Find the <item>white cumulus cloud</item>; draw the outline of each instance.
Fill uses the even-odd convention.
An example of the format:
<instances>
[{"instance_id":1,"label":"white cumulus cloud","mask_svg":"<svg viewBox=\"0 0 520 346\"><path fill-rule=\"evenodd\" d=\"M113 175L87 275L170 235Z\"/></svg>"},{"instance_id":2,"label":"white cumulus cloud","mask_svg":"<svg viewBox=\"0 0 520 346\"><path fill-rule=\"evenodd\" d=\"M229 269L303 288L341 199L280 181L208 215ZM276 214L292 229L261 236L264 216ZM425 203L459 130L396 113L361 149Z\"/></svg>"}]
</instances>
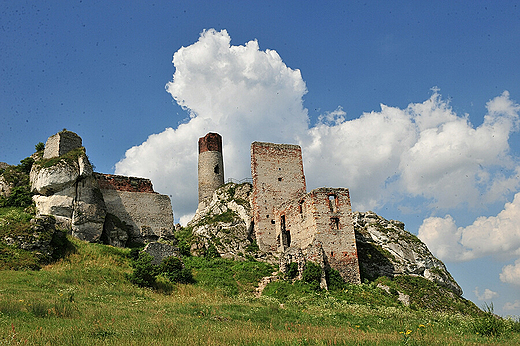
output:
<instances>
[{"instance_id":1,"label":"white cumulus cloud","mask_svg":"<svg viewBox=\"0 0 520 346\"><path fill-rule=\"evenodd\" d=\"M516 300L513 302L508 302L503 306L503 310L506 311L510 311L520 309L520 300Z\"/></svg>"},{"instance_id":2,"label":"white cumulus cloud","mask_svg":"<svg viewBox=\"0 0 520 346\"><path fill-rule=\"evenodd\" d=\"M433 217L425 219L419 229L418 237L427 244L431 251L442 260L463 261L496 254L513 256L520 254L520 193L517 193L511 203L506 203L504 209L495 216L477 218L474 223L466 227L456 227L455 220L449 215L443 218ZM516 271L520 283L520 262L517 267L509 266L503 269L504 282L512 282Z\"/></svg>"},{"instance_id":3,"label":"white cumulus cloud","mask_svg":"<svg viewBox=\"0 0 520 346\"><path fill-rule=\"evenodd\" d=\"M474 201L481 194L486 201L495 201L519 187L519 179L509 152L508 138L511 132L517 130L519 106L511 101L507 92L491 100L483 124L475 128L465 115L457 115L435 89L427 101L411 104L405 109L381 105L381 110L364 113L358 118L347 121L342 107L324 114L312 125L303 104L303 97L307 90L299 70L287 67L275 50L261 50L256 39L239 46L231 45L231 38L225 30L218 32L212 29L202 32L197 42L179 49L173 56L174 74L166 89L177 103L189 112L189 119L175 129L169 128L161 133L152 135L143 143L128 150L124 158L116 164L116 173L148 177L152 180L157 191L171 195L176 218L186 220L197 206L197 139L209 132L219 132L223 137L224 169L226 177L239 179L250 176L250 144L254 141L301 144L308 189L323 186L350 187L354 210L370 209L411 196L425 199L429 206L445 208Z\"/></svg>"},{"instance_id":4,"label":"white cumulus cloud","mask_svg":"<svg viewBox=\"0 0 520 346\"><path fill-rule=\"evenodd\" d=\"M128 150L122 160L116 164L116 174L143 176L152 179L156 191L171 195L176 219L194 212L197 206L197 140L208 132L219 132L223 137L223 147L225 176L240 179L250 176L250 144L254 140L297 143L299 135L304 134L308 127L307 111L302 105L306 87L299 70L288 68L274 50L260 51L257 40L250 41L242 46L230 46L231 39L226 31L207 30L203 32L197 42L187 47L180 48L173 56L175 71L172 81L166 85L166 89L179 104L190 112L190 120L175 129L167 129L161 133L152 135L143 143Z\"/></svg>"},{"instance_id":5,"label":"white cumulus cloud","mask_svg":"<svg viewBox=\"0 0 520 346\"><path fill-rule=\"evenodd\" d=\"M501 281L507 283L515 284L516 285L520 285L520 259L517 259L514 264L508 265L502 268L502 271L499 276Z\"/></svg>"},{"instance_id":6,"label":"white cumulus cloud","mask_svg":"<svg viewBox=\"0 0 520 346\"><path fill-rule=\"evenodd\" d=\"M494 298L499 296L498 293L486 288L483 293L480 293L478 286L477 288L476 286L474 291L473 291L477 297L478 300L482 301L486 300L490 300Z\"/></svg>"}]
</instances>

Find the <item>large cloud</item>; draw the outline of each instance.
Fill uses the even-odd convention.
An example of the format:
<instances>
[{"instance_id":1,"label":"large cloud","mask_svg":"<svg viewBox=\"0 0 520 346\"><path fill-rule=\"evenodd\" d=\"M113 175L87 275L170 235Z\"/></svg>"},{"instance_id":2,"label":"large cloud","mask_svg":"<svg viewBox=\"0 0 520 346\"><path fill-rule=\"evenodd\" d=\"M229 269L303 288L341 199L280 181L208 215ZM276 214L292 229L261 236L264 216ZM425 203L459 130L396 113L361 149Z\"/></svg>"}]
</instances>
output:
<instances>
[{"instance_id":1,"label":"large cloud","mask_svg":"<svg viewBox=\"0 0 520 346\"><path fill-rule=\"evenodd\" d=\"M419 238L427 244L431 251L441 259L452 261L465 261L490 255L499 254L503 256L511 256L520 255L520 193L517 193L511 203L506 203L504 209L495 216L477 218L474 223L466 227L456 227L455 220L449 215L443 218L433 217L425 219L419 229ZM520 263L516 263L516 267L511 267L504 271L504 282L514 281L513 277L517 275L518 282L520 282Z\"/></svg>"},{"instance_id":2,"label":"large cloud","mask_svg":"<svg viewBox=\"0 0 520 346\"><path fill-rule=\"evenodd\" d=\"M518 187L518 178L514 173L513 161L508 153L509 134L517 128L519 106L509 99L509 94L505 92L488 103L488 112L483 124L476 128L469 122L467 116L456 115L435 89L430 98L422 103L412 104L403 109L381 105L381 110L363 114L357 119L345 121L345 113L341 108L322 115L316 124L310 124L307 111L303 106L303 97L307 90L299 71L286 66L274 50L260 50L257 40L251 41L242 46L233 46L227 31L206 30L196 43L178 50L172 59L175 69L172 81L165 87L179 105L189 111L190 118L176 129L166 129L163 133L151 135L146 142L127 151L125 158L116 164L116 173L151 177L157 191L171 195L177 220L194 212L197 204L197 139L210 131L219 132L224 138L225 176L239 179L250 176L249 144L256 140L300 144L303 150L305 170L309 189L321 186L342 186L350 188L355 209L369 209L410 196L421 198L431 206L447 208L476 200L475 196L483 194L486 201L497 200Z\"/></svg>"},{"instance_id":3,"label":"large cloud","mask_svg":"<svg viewBox=\"0 0 520 346\"><path fill-rule=\"evenodd\" d=\"M499 276L499 277L502 282L514 284L520 286L520 259L516 260L514 264L505 266Z\"/></svg>"},{"instance_id":4,"label":"large cloud","mask_svg":"<svg viewBox=\"0 0 520 346\"><path fill-rule=\"evenodd\" d=\"M116 164L116 173L141 176L151 178L157 191L172 195L172 202L177 219L194 212L197 205L197 139L209 132L218 132L223 136L225 167L225 176L240 179L250 176L249 165L250 143L255 140L297 143L298 137L308 129L307 111L302 106L302 98L306 91L306 87L299 71L288 68L274 50L259 51L258 41L251 41L242 46L230 46L230 37L226 31L207 30L203 32L196 43L178 50L173 57L175 69L172 82L167 84L166 89L179 104L190 111L190 120L176 129L166 129L163 133L151 135L146 142L127 151L124 159Z\"/></svg>"}]
</instances>

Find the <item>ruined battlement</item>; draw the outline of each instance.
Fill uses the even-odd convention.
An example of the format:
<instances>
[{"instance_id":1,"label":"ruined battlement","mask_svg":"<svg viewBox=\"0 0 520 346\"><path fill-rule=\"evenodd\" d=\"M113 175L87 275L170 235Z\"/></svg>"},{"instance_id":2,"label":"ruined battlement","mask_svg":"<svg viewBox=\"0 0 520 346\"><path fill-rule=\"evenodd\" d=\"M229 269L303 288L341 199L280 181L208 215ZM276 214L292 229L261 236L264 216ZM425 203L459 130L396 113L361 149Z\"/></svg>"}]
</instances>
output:
<instances>
[{"instance_id":1,"label":"ruined battlement","mask_svg":"<svg viewBox=\"0 0 520 346\"><path fill-rule=\"evenodd\" d=\"M257 242L262 251L277 251L277 243L275 229L275 211L284 202L297 199L306 192L306 188L301 149L299 145L279 144L260 142L253 142L251 146L251 169L253 181L253 189L252 204Z\"/></svg>"},{"instance_id":2,"label":"ruined battlement","mask_svg":"<svg viewBox=\"0 0 520 346\"><path fill-rule=\"evenodd\" d=\"M143 192L154 193L152 182L148 179L108 174L97 173L93 173L99 185L100 189L115 190L119 191L136 192Z\"/></svg>"},{"instance_id":3,"label":"ruined battlement","mask_svg":"<svg viewBox=\"0 0 520 346\"><path fill-rule=\"evenodd\" d=\"M43 157L45 159L61 156L75 149L82 147L82 139L75 132L64 130L48 138L46 142Z\"/></svg>"},{"instance_id":4,"label":"ruined battlement","mask_svg":"<svg viewBox=\"0 0 520 346\"><path fill-rule=\"evenodd\" d=\"M213 193L216 189L224 184L224 168L222 150L222 137L217 133L209 133L199 139L198 144L199 148L198 165L198 185L199 205L205 205L212 197Z\"/></svg>"},{"instance_id":5,"label":"ruined battlement","mask_svg":"<svg viewBox=\"0 0 520 346\"><path fill-rule=\"evenodd\" d=\"M222 137L217 133L208 133L203 137L199 138L198 143L199 150L199 154L203 152L210 151L215 151L223 153L222 152Z\"/></svg>"}]
</instances>

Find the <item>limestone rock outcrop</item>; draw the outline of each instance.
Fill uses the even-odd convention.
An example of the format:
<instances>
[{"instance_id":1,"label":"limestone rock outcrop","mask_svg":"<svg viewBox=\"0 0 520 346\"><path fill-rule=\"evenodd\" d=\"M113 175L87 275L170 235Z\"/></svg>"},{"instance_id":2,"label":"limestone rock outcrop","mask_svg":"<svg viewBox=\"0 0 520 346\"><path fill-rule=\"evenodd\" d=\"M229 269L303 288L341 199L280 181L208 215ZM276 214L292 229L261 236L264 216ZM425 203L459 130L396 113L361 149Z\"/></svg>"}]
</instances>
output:
<instances>
[{"instance_id":1,"label":"limestone rock outcrop","mask_svg":"<svg viewBox=\"0 0 520 346\"><path fill-rule=\"evenodd\" d=\"M95 173L90 163L80 137L75 133L65 130L48 138L44 151L34 155L34 161L30 173L30 183L34 201L39 215L53 215L60 226L70 230L74 237L91 242L102 242L110 245L123 247L131 243L144 244L161 239L173 239L173 213L169 197L154 192L150 179Z\"/></svg>"},{"instance_id":2,"label":"limestone rock outcrop","mask_svg":"<svg viewBox=\"0 0 520 346\"><path fill-rule=\"evenodd\" d=\"M61 237L65 237L64 233L57 230L54 217L46 215L48 216L37 216L30 220L31 227L24 235L14 236L10 235L1 240L7 245L23 249L29 251L34 251L40 259L47 260L51 258L55 250L52 243Z\"/></svg>"},{"instance_id":3,"label":"limestone rock outcrop","mask_svg":"<svg viewBox=\"0 0 520 346\"><path fill-rule=\"evenodd\" d=\"M158 242L151 242L146 245L143 251L147 253L153 257L153 259L151 263L155 265L159 265L164 259L172 256L180 258L179 249L169 244Z\"/></svg>"},{"instance_id":4,"label":"limestone rock outcrop","mask_svg":"<svg viewBox=\"0 0 520 346\"><path fill-rule=\"evenodd\" d=\"M250 202L250 196L252 189L251 184L247 183L242 184L228 183L215 191L211 200L206 206L202 205L202 209L198 209L193 219L186 225L193 230L193 240L191 246L191 253L199 255L211 247L215 247L221 257L235 259L243 259L245 255L250 255L260 259L269 257L270 255L260 252L254 240L253 227Z\"/></svg>"},{"instance_id":5,"label":"limestone rock outcrop","mask_svg":"<svg viewBox=\"0 0 520 346\"><path fill-rule=\"evenodd\" d=\"M83 147L66 153L58 158L40 159L33 164L30 174L30 180L33 196L39 215L54 215L61 225L72 229L73 236L83 240L94 242L99 240L102 234L106 208L97 182L92 175L93 170Z\"/></svg>"},{"instance_id":6,"label":"limestone rock outcrop","mask_svg":"<svg viewBox=\"0 0 520 346\"><path fill-rule=\"evenodd\" d=\"M462 290L446 269L445 265L432 254L424 243L419 240L416 236L406 231L402 222L393 220L387 220L373 212L353 212L353 218L361 272L364 277L370 279L382 276L393 277L397 275L415 275L420 276L448 288L458 295L462 295Z\"/></svg>"}]
</instances>

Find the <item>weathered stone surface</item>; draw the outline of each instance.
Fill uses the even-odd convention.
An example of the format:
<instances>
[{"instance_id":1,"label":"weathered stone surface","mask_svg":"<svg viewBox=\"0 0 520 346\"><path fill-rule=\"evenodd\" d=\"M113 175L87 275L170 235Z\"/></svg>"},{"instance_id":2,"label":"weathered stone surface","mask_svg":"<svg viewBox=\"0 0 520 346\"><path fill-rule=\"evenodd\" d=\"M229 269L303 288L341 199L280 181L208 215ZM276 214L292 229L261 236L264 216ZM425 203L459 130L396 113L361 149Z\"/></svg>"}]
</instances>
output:
<instances>
[{"instance_id":1,"label":"weathered stone surface","mask_svg":"<svg viewBox=\"0 0 520 346\"><path fill-rule=\"evenodd\" d=\"M82 140L75 132L64 130L48 138L45 147L43 157L44 159L62 156L70 151L82 147Z\"/></svg>"},{"instance_id":2,"label":"weathered stone surface","mask_svg":"<svg viewBox=\"0 0 520 346\"><path fill-rule=\"evenodd\" d=\"M156 193L120 191L113 189L100 189L108 212L114 215L127 225L132 241L143 243L151 241L155 241L161 238L169 239L173 237L174 227L173 212L170 199L168 196Z\"/></svg>"},{"instance_id":3,"label":"weathered stone surface","mask_svg":"<svg viewBox=\"0 0 520 346\"><path fill-rule=\"evenodd\" d=\"M251 214L251 208L249 200L252 189L251 185L247 183L241 184L229 183L216 190L209 204L201 209L198 209L193 219L188 223L188 227L193 227L193 231L194 239L192 245L192 253L196 254L200 254L206 249L213 245L223 258L243 259L246 254L251 255L259 259L263 258L271 262L274 262L274 257L270 254L265 253L258 251L253 243L253 226Z\"/></svg>"},{"instance_id":4,"label":"weathered stone surface","mask_svg":"<svg viewBox=\"0 0 520 346\"><path fill-rule=\"evenodd\" d=\"M72 218L72 235L80 239L92 242L99 241L103 232L103 227L106 214L106 207L100 190L94 177L90 176L89 177L79 180L76 185L76 197L74 203Z\"/></svg>"},{"instance_id":5,"label":"weathered stone surface","mask_svg":"<svg viewBox=\"0 0 520 346\"><path fill-rule=\"evenodd\" d=\"M127 225L120 220L114 214L107 213L103 227L103 232L102 239L103 243L114 246L119 247L125 247L130 237L130 233Z\"/></svg>"},{"instance_id":6,"label":"weathered stone surface","mask_svg":"<svg viewBox=\"0 0 520 346\"><path fill-rule=\"evenodd\" d=\"M0 197L7 197L10 195L11 191L11 185L5 180L3 176L0 175Z\"/></svg>"},{"instance_id":7,"label":"weathered stone surface","mask_svg":"<svg viewBox=\"0 0 520 346\"><path fill-rule=\"evenodd\" d=\"M457 295L462 295L462 290L451 276L442 262L433 256L425 244L420 241L416 236L404 230L404 223L397 221L387 220L372 212L355 212L353 216L361 273L368 278L374 278L379 276L414 275L421 276L450 289Z\"/></svg>"},{"instance_id":8,"label":"weathered stone surface","mask_svg":"<svg viewBox=\"0 0 520 346\"><path fill-rule=\"evenodd\" d=\"M37 164L33 164L30 174L30 179L32 192L42 195L51 195L62 190L74 185L80 174L78 162L70 163L64 160L60 160L57 164L50 167L42 167Z\"/></svg>"},{"instance_id":9,"label":"weathered stone surface","mask_svg":"<svg viewBox=\"0 0 520 346\"><path fill-rule=\"evenodd\" d=\"M43 258L50 258L54 251L54 249L51 244L53 237L58 237L65 236L64 233L57 231L54 218L51 216L38 216L30 220L31 227L27 235L14 237L10 236L4 237L3 241L8 245L30 251L34 251Z\"/></svg>"},{"instance_id":10,"label":"weathered stone surface","mask_svg":"<svg viewBox=\"0 0 520 346\"><path fill-rule=\"evenodd\" d=\"M39 214L44 215L51 215L72 218L74 200L76 197L76 190L75 186L71 186L54 194L49 196L41 195L34 195L33 200L35 203Z\"/></svg>"},{"instance_id":11,"label":"weathered stone surface","mask_svg":"<svg viewBox=\"0 0 520 346\"><path fill-rule=\"evenodd\" d=\"M165 243L157 242L152 242L147 244L143 251L149 254L153 257L152 264L158 265L166 258L173 256L180 258L179 252L177 248L171 245Z\"/></svg>"}]
</instances>

